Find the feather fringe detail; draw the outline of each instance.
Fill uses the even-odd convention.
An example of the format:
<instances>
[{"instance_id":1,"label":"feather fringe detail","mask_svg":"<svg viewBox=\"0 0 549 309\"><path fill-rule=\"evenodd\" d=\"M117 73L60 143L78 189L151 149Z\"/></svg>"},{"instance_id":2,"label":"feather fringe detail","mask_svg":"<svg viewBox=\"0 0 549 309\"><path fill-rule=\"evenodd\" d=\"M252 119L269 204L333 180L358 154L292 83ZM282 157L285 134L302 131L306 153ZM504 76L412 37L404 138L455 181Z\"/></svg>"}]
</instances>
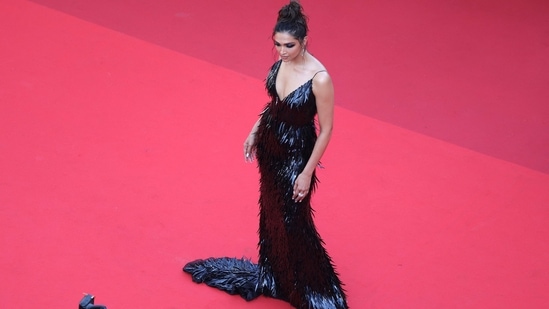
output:
<instances>
[{"instance_id":1,"label":"feather fringe detail","mask_svg":"<svg viewBox=\"0 0 549 309\"><path fill-rule=\"evenodd\" d=\"M232 295L239 295L247 301L250 301L262 295L288 301L285 297L278 297L275 286L274 279L263 269L249 260L244 258L240 259L223 257L224 258L215 258L201 259L190 262L183 267L183 271L191 275L193 282L202 283L226 292ZM309 288L305 288L303 302L299 304L291 304L300 309L348 309L344 293L340 286L340 282L337 279L328 290L326 295L313 291Z\"/></svg>"},{"instance_id":2,"label":"feather fringe detail","mask_svg":"<svg viewBox=\"0 0 549 309\"><path fill-rule=\"evenodd\" d=\"M249 260L244 258L240 259L223 257L225 258L209 258L204 260L200 259L189 263L184 266L183 271L192 275L192 280L197 283L204 283L209 286L222 290L232 295L239 295L246 300L249 301L254 299L261 295L261 291L258 291L259 271L258 265L253 263Z\"/></svg>"},{"instance_id":3,"label":"feather fringe detail","mask_svg":"<svg viewBox=\"0 0 549 309\"><path fill-rule=\"evenodd\" d=\"M320 309L349 309L343 290L340 288L339 283L333 285L333 292L327 295L323 295L319 293L312 291L306 291L305 295L307 307L305 308Z\"/></svg>"}]
</instances>

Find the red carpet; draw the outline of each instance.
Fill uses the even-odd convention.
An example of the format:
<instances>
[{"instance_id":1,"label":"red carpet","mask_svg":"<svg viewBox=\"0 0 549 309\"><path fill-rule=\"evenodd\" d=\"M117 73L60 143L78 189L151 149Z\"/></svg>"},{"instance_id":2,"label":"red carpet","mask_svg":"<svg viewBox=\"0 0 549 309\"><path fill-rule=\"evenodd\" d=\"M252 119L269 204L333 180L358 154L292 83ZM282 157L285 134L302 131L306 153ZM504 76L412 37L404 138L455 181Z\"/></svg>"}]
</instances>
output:
<instances>
[{"instance_id":1,"label":"red carpet","mask_svg":"<svg viewBox=\"0 0 549 309\"><path fill-rule=\"evenodd\" d=\"M0 308L75 308L83 292L92 293L109 308L291 308L286 303L264 298L249 303L192 282L180 269L188 260L210 256L257 256L257 169L243 162L240 146L267 98L263 89L263 76L273 59L269 36L276 10L284 1L267 5L256 1L201 3L139 1L133 5L123 1L5 0L0 3L0 149ZM545 308L549 300L548 204L549 200L549 91L544 88L549 79L547 3L540 1L456 1L449 4L423 0L412 5L404 1L342 2L302 1L311 18L311 51L326 63L335 80L337 100L335 134L319 173L321 184L314 201L317 224L347 288L351 308ZM241 12L245 18L227 12Z\"/></svg>"}]
</instances>

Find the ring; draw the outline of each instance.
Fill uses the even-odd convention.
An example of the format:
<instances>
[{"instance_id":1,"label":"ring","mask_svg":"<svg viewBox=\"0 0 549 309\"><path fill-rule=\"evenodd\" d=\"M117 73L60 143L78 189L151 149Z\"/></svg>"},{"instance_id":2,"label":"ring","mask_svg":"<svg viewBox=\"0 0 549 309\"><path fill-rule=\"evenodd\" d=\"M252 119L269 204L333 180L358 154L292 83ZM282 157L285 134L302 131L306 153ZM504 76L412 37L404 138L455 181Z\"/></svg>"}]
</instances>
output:
<instances>
[{"instance_id":1,"label":"ring","mask_svg":"<svg viewBox=\"0 0 549 309\"><path fill-rule=\"evenodd\" d=\"M303 193L299 193L298 196L300 196L300 197L304 195Z\"/></svg>"}]
</instances>

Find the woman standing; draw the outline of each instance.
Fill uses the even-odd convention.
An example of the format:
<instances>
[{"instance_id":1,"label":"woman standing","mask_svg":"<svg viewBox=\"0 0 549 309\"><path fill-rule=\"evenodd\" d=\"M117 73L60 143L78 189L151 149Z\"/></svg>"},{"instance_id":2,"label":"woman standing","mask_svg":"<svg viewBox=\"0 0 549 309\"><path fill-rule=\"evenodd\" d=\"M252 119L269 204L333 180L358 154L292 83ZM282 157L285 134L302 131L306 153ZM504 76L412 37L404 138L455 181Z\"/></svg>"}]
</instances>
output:
<instances>
[{"instance_id":1,"label":"woman standing","mask_svg":"<svg viewBox=\"0 0 549 309\"><path fill-rule=\"evenodd\" d=\"M244 159L251 162L256 156L260 173L260 195L259 260L257 265L245 260L226 258L213 258L191 262L184 267L184 271L193 274L193 280L222 289L232 294L239 294L249 300L262 294L287 301L297 308L310 309L339 309L348 308L345 295L333 266L314 225L310 200L317 181L315 171L331 137L334 105L334 93L331 79L323 65L307 51L307 20L298 1L292 1L279 11L278 18L273 33L273 41L280 58L271 68L266 80L266 89L271 99L252 129L244 144ZM314 116L318 116L319 129L317 134Z\"/></svg>"}]
</instances>

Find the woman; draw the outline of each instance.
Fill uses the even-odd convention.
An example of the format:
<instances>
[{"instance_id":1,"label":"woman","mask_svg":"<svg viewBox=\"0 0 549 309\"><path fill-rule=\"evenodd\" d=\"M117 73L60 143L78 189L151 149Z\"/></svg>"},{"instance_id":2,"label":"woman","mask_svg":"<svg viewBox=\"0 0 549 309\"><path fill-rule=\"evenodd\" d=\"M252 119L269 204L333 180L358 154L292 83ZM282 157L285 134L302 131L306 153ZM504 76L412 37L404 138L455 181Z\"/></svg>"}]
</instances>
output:
<instances>
[{"instance_id":1,"label":"woman","mask_svg":"<svg viewBox=\"0 0 549 309\"><path fill-rule=\"evenodd\" d=\"M184 271L192 274L194 282L202 282L234 294L239 294L248 300L263 295L285 300L297 308L330 309L348 308L345 295L331 261L324 248L313 222L310 201L312 192L316 185L315 170L330 140L333 120L334 96L332 81L324 66L307 51L307 21L298 2L293 0L279 11L278 19L273 32L273 41L280 58L271 68L266 81L266 89L271 99L252 129L244 144L245 161L253 161L254 154L257 159L260 173L260 197L259 260L257 265L245 260L226 258L213 258L191 262L184 267ZM319 130L317 137L315 120L318 114Z\"/></svg>"}]
</instances>

